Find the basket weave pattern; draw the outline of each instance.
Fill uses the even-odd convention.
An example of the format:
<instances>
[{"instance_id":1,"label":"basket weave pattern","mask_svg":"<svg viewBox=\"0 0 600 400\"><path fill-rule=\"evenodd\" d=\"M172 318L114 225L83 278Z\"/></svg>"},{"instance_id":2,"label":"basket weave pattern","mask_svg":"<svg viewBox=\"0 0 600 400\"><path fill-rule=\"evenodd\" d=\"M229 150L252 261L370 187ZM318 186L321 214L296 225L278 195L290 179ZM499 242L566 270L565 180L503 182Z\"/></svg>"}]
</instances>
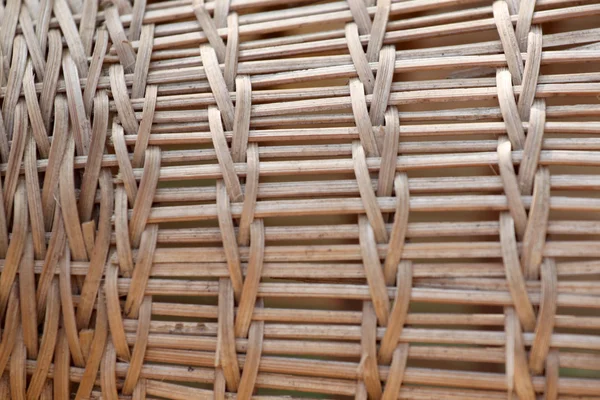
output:
<instances>
[{"instance_id":1,"label":"basket weave pattern","mask_svg":"<svg viewBox=\"0 0 600 400\"><path fill-rule=\"evenodd\" d=\"M172 0L148 3L144 0L9 0L0 3L1 90L0 149L2 180L0 187L0 399L275 399L287 395L367 399L537 399L600 399L600 253L597 188L600 174L579 167L600 167L599 73L578 71L583 64L600 62L600 3L586 0L333 0L327 3L304 0ZM590 28L569 24L561 31L556 23L591 20Z\"/></svg>"}]
</instances>

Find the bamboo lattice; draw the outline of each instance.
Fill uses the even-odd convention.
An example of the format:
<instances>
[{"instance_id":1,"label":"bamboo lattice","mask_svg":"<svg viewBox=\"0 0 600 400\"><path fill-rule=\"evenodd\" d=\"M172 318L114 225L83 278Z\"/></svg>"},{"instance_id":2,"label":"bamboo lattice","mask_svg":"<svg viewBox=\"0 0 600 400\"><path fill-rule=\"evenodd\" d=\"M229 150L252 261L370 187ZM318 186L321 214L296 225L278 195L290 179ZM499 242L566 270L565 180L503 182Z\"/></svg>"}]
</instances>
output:
<instances>
[{"instance_id":1,"label":"bamboo lattice","mask_svg":"<svg viewBox=\"0 0 600 400\"><path fill-rule=\"evenodd\" d=\"M586 0L285 0L111 0L0 0L0 259L0 399L279 399L292 397L378 399L600 399L600 80L600 1Z\"/></svg>"}]
</instances>

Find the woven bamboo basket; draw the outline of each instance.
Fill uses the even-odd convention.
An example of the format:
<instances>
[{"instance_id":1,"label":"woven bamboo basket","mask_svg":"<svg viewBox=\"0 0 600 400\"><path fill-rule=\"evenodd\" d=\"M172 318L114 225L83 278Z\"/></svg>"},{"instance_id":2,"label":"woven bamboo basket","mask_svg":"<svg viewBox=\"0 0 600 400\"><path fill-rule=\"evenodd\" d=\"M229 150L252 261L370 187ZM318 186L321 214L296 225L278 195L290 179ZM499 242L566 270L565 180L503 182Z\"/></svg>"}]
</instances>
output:
<instances>
[{"instance_id":1,"label":"woven bamboo basket","mask_svg":"<svg viewBox=\"0 0 600 400\"><path fill-rule=\"evenodd\" d=\"M0 172L0 399L280 399L293 397L379 399L600 399L600 28L600 0L327 0L170 0L159 2L140 0L9 0L0 2Z\"/></svg>"}]
</instances>

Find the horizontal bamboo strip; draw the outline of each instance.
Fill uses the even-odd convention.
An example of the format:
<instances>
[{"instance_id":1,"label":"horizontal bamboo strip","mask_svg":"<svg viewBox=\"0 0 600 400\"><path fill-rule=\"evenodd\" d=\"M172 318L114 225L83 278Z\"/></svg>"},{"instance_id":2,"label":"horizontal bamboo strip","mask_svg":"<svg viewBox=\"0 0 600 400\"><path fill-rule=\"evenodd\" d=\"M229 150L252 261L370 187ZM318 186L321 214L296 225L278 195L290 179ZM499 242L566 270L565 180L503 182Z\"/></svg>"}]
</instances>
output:
<instances>
[{"instance_id":1,"label":"horizontal bamboo strip","mask_svg":"<svg viewBox=\"0 0 600 400\"><path fill-rule=\"evenodd\" d=\"M356 215L366 213L365 208L360 198L332 198L330 203L324 204L319 200L315 199L295 200L264 200L256 203L255 216L259 218L278 217L291 217L329 215ZM485 211L508 211L508 203L505 195L467 195L441 196L415 196L410 199L410 211L414 212ZM183 221L197 221L216 220L217 216L216 206L211 204L193 205L154 207L149 212L148 223L159 223ZM553 196L550 200L550 210L596 212L600 211L600 199ZM389 197L380 197L377 201L377 206L381 212L392 212L395 208L396 199ZM233 217L240 218L243 205L238 203L232 205L231 210ZM532 199L528 196L523 196L522 200L528 209ZM553 253L546 256L562 256ZM597 254L593 250L588 254Z\"/></svg>"},{"instance_id":2,"label":"horizontal bamboo strip","mask_svg":"<svg viewBox=\"0 0 600 400\"><path fill-rule=\"evenodd\" d=\"M501 364L505 361L504 349L496 347L476 347L426 346L413 345L409 347L408 358L417 360L460 361ZM265 357L261 364L260 371L267 372L275 372L304 375L315 375L327 378L356 378L351 371L356 371L358 365L348 362L315 363L311 360L295 365L288 359L280 357ZM157 348L148 350L146 355L148 362L163 362L175 364L183 364L204 367L211 367L214 363L214 355L209 352L163 349ZM560 352L560 365L566 368L579 368L592 370L598 370L600 365L598 356L572 352ZM244 359L241 355L238 360L243 363Z\"/></svg>"},{"instance_id":3,"label":"horizontal bamboo strip","mask_svg":"<svg viewBox=\"0 0 600 400\"><path fill-rule=\"evenodd\" d=\"M341 49L341 41L335 41L333 45L331 40L320 40L327 38L336 33L336 30L327 32L325 38L322 32L316 34L300 34L289 37L244 42L241 46L244 51L240 52L241 60L250 60L263 58L264 45L280 45L275 49L288 55L305 55L323 47ZM460 56L465 55L492 54L502 52L501 41L492 41L462 44L452 44L422 48L399 50L396 56L400 58L419 58L438 57L444 55ZM595 42L600 29L592 28L573 32L569 31L543 35L543 48L554 48L567 45L587 44ZM162 49L153 52L152 60L163 60L184 58L198 56L197 49L193 48L169 49ZM368 35L360 38L363 45L368 41ZM114 55L110 55L106 57L109 62ZM254 48L261 48L261 51L253 51ZM268 55L278 54L276 50ZM309 44L304 45L305 41Z\"/></svg>"},{"instance_id":4,"label":"horizontal bamboo strip","mask_svg":"<svg viewBox=\"0 0 600 400\"><path fill-rule=\"evenodd\" d=\"M352 77L356 75L356 70L349 57L339 58L332 56L324 59L311 57L284 63L280 61L266 62L256 65L252 63L240 63L239 72L250 75L253 89L288 83L293 83L327 79L329 77ZM475 67L501 67L506 66L506 57L500 53L490 55L454 56L441 56L426 58L418 58L404 59L397 61L394 68L395 72L410 72L441 68L446 69L457 69ZM197 90L207 91L209 88L204 67L183 67L177 65L169 69L161 69L149 71L147 78L147 84L163 84L198 82ZM542 65L570 64L584 62L594 62L600 60L600 50L561 50L543 52ZM102 76L98 79L97 89L110 89L110 81L108 77ZM67 89L64 80L59 80L57 84L57 92L63 92ZM125 81L127 85L132 85L134 80L133 74L125 74ZM498 93L488 89L484 94L485 98L494 98ZM543 95L544 85L550 85L549 89L556 91L560 88L552 87L550 83L544 83L539 89ZM373 71L378 69L377 63L368 64ZM0 88L0 97L4 97L6 93L6 88ZM88 80L84 78L80 78L80 85L85 86ZM40 93L42 85L36 83L36 91ZM402 90L403 84L397 84L398 90ZM572 81L566 77L558 81ZM514 90L520 90L520 86L516 86ZM584 76L572 79L581 80ZM419 83L411 84L418 87ZM582 86L581 90L589 89ZM525 59L527 54L522 54Z\"/></svg>"},{"instance_id":5,"label":"horizontal bamboo strip","mask_svg":"<svg viewBox=\"0 0 600 400\"><path fill-rule=\"evenodd\" d=\"M450 399L464 399L468 400L485 398L496 399L502 399L502 393L498 392L479 390L449 389L421 388L406 387L401 389L399 398L409 400L421 400L428 399L434 396L443 394ZM166 393L171 396L178 395L183 390L182 397L174 397L185 399L187 395L200 399L208 398L213 394L202 389L195 389L188 387L167 383L161 380L148 380L151 391L156 391L158 395ZM299 398L287 396L253 396L252 400L294 400ZM92 399L98 399L102 398L100 393L92 391ZM27 364L29 374L35 366ZM227 393L225 398L235 398L231 393ZM127 399L130 397L119 397L119 400L123 399ZM310 397L303 396L302 399L310 399ZM147 399L152 400L156 399L148 396ZM76 374L73 379L80 379ZM281 379L286 376L280 375Z\"/></svg>"},{"instance_id":6,"label":"horizontal bamboo strip","mask_svg":"<svg viewBox=\"0 0 600 400\"><path fill-rule=\"evenodd\" d=\"M334 181L327 180L315 181L298 181L275 183L264 183L259 185L257 199L264 199L321 196L355 196L359 194L356 181L339 179ZM500 178L496 176L467 176L463 177L413 178L408 179L409 189L412 194L474 193L500 193L503 189ZM214 201L216 197L216 188L210 187L157 189L155 197L156 203L189 202L201 202ZM435 235L437 230L439 235L447 235L451 236L466 234L482 235L487 234L497 234L497 222L492 222L496 225L462 225L448 226L443 223L430 225L415 225L418 229L412 230L411 236ZM600 179L592 175L552 175L550 188L558 190L596 190L600 185ZM597 234L597 224L592 221L579 221L570 223L566 221L550 221L549 233L564 234ZM311 238L311 235L326 235L330 238L358 238L357 233L350 227L340 226L336 228L318 227L310 228L308 232L296 232L303 238ZM267 232L272 231L271 241L283 234L282 240L286 239L284 227L280 230L268 227ZM208 230L202 233L213 240L221 240L218 231ZM167 240L169 231L165 231L165 235L159 234L159 239ZM192 236L181 231L181 240ZM200 232L189 231L201 240ZM372 185L375 189L378 183L373 180ZM96 196L96 202L100 202L99 192ZM310 234L310 229L319 230ZM565 204L558 200L556 204Z\"/></svg>"},{"instance_id":7,"label":"horizontal bamboo strip","mask_svg":"<svg viewBox=\"0 0 600 400\"><path fill-rule=\"evenodd\" d=\"M503 326L504 322L502 314L484 314L478 315L468 314L434 313L418 314L408 314L407 324L434 326L442 327L444 325L457 326L461 325L470 326ZM160 334L217 336L217 323L210 323L155 321L150 326L150 332ZM265 324L265 337L283 339L307 339L319 334L319 330L304 330L297 324ZM597 329L600 324L598 317L583 317L558 315L554 318L556 328L585 329ZM318 337L329 340L360 341L360 335L357 331L358 326L352 326L352 329L344 325L340 330L333 327L326 328L328 336ZM443 347L439 352L426 353L428 346L422 347L415 345L410 348L415 351L414 355L418 358L425 358L427 354L432 357L442 357L449 354L455 354L455 361L459 360L456 354ZM126 332L136 332L138 324L136 320L124 320L124 328ZM327 319L322 319L330 324L336 322L336 315L343 312L332 311L328 312L321 310L321 314L328 314ZM359 323L362 316L360 312L346 312L353 316L354 323ZM600 359L598 355L589 354L587 359L583 353L582 360L594 360L598 363ZM479 359L471 359L467 361L484 361L485 353L476 353ZM312 319L297 319L297 323L316 323ZM565 358L575 362L575 355L564 353ZM501 363L505 360L494 357L490 362ZM215 309L211 314L211 318L217 318ZM380 330L380 338L383 338L384 331ZM265 309L265 316L271 310ZM294 310L286 310L293 315ZM258 316L253 320L261 320ZM311 314L319 315L318 311ZM454 349L460 352L460 347ZM596 368L600 368L599 363Z\"/></svg>"},{"instance_id":8,"label":"horizontal bamboo strip","mask_svg":"<svg viewBox=\"0 0 600 400\"><path fill-rule=\"evenodd\" d=\"M341 273L347 274L348 280L361 279L365 277L363 264L341 263L314 263L293 262L289 263L268 263L264 264L263 278L279 278L312 280L327 279L339 279ZM444 263L414 263L413 276L422 278L431 277L504 277L504 272L503 264L491 262L471 262L467 263L451 262ZM225 264L212 262L184 262L180 263L164 263L156 264L151 271L152 276L163 277L174 275L184 277L217 277L226 276ZM558 263L557 268L557 274L561 276L592 275L600 272L600 261L593 260L591 261L574 261ZM79 274L85 274L86 266L82 264ZM246 264L242 264L242 268L246 268Z\"/></svg>"},{"instance_id":9,"label":"horizontal bamboo strip","mask_svg":"<svg viewBox=\"0 0 600 400\"><path fill-rule=\"evenodd\" d=\"M498 164L498 157L496 152L476 152L465 154L414 155L398 157L396 171L410 171L439 168L488 166ZM292 160L283 162L277 161L260 162L261 176L303 175L321 173L353 173L353 164L351 159L330 159L328 160ZM565 165L596 166L600 164L600 153L593 151L573 151L550 150L541 152L539 162L540 166ZM222 177L220 167L213 165L182 166L162 167L158 179L166 181L197 179L217 179ZM366 163L370 171L377 171L381 163L380 159L369 158ZM243 164L234 164L235 170L239 176L246 176L247 166ZM513 151L511 156L514 164L519 164L523 156L522 151ZM137 179L141 179L142 169L134 169L134 175Z\"/></svg>"},{"instance_id":10,"label":"horizontal bamboo strip","mask_svg":"<svg viewBox=\"0 0 600 400\"><path fill-rule=\"evenodd\" d=\"M505 390L505 380L502 374L459 371L431 370L408 367L405 373L405 382L413 384L435 385L444 382L453 388L470 387L482 389ZM274 388L285 388L290 386L281 386L282 382L288 384L290 380L298 382L296 388L305 391L314 391L333 394L352 395L354 391L354 385L353 381L321 378L302 378L291 375L260 373L257 383L259 387ZM206 383L213 382L213 371L201 368L171 367L147 366L142 368L141 377L148 379L162 379L166 374L172 381L185 382L195 381ZM594 395L597 388L592 380L569 378L560 378L561 394L588 395ZM69 375L74 382L81 380L83 369L73 367ZM128 366L124 363L116 363L116 375L124 378ZM538 392L543 390L545 377L535 377L534 382L535 387ZM32 373L36 367L36 362L27 360L26 364L28 374ZM385 380L387 376L385 369L381 377ZM52 378L52 369L48 374ZM314 390L317 386L321 390Z\"/></svg>"},{"instance_id":11,"label":"horizontal bamboo strip","mask_svg":"<svg viewBox=\"0 0 600 400\"><path fill-rule=\"evenodd\" d=\"M455 33L457 29L464 33L471 32L478 32L496 28L493 17L473 21L453 23L387 32L384 39L385 44L450 35ZM325 23L346 22L352 20L352 14L348 11L337 12L318 15L318 18L299 17L280 20L277 24L259 23L245 25L240 27L240 35L249 35L276 32L282 30ZM303 52L327 51L343 49L346 45L343 37L326 40L309 42L298 44L274 46L269 47L267 51L263 48L259 54L263 58L274 54L281 55L294 55ZM538 11L534 14L532 20L533 24L552 22L584 16L594 15L600 13L600 7L596 4L577 6ZM207 40L202 32L195 31L187 33L169 35L154 39L153 47L158 50L171 47L175 47L199 45ZM402 12L412 12L424 9L418 4L428 2L421 0L415 0L402 3L394 3L390 10L390 15L396 15ZM240 52L241 59L259 57L258 55ZM222 29L219 33L222 37L226 35L226 30ZM440 2L429 2L430 7ZM515 23L517 16L513 16ZM373 7L370 12L374 13Z\"/></svg>"},{"instance_id":12,"label":"horizontal bamboo strip","mask_svg":"<svg viewBox=\"0 0 600 400\"><path fill-rule=\"evenodd\" d=\"M251 125L255 122L261 122L261 117L288 115L292 113L298 113L314 110L319 107L323 110L346 110L351 108L350 98L347 91L307 90L300 91L290 88L288 93L268 93L272 91L257 91L253 97L257 104L252 107L251 116ZM434 81L433 84L423 84L421 88L415 88L405 91L400 88L391 92L389 102L394 105L433 102L446 102L450 100L463 101L496 99L497 95L495 87L485 86L446 88ZM592 96L600 89L599 77L595 77L586 83L572 82L568 79L558 83L542 83L538 85L536 93L538 97L548 98L567 95L582 96ZM214 97L207 93L159 96L157 100L157 110L184 106L189 107L205 106L214 104ZM570 109L574 113L584 111L593 112L587 109L581 110L583 106L550 106L548 110L548 116L568 116ZM196 119L190 121L207 121L207 113L203 111L197 111ZM293 105L299 106L297 110L290 109L280 101L284 98L288 101L297 101ZM132 100L133 109L141 110L143 106L143 100ZM446 111L446 118L453 116L452 112L461 113L459 108L452 111ZM162 113L157 111L155 118L159 121L166 118ZM423 114L404 113L400 112L399 117L407 116ZM371 103L372 97L367 94L366 99L367 103ZM317 103L312 105L305 98L310 98ZM516 86L515 92L520 93L522 87ZM432 115L442 114L441 109ZM137 113L137 118L141 120L141 114ZM486 110L483 115L491 111ZM231 95L233 101L235 96Z\"/></svg>"},{"instance_id":13,"label":"horizontal bamboo strip","mask_svg":"<svg viewBox=\"0 0 600 400\"><path fill-rule=\"evenodd\" d=\"M357 128L339 127L333 128L311 128L250 130L248 138L250 142L260 143L265 142L297 141L306 140L310 137L314 137L313 141L336 140L358 140L358 132ZM479 135L483 132L492 135L499 135L506 132L506 125L502 122L462 122L464 123L418 125L405 125L400 128L400 134L406 138L413 137L449 136L456 137L474 135ZM210 132L187 132L185 133L167 133L150 135L149 143L156 145L203 144L209 143ZM548 133L598 134L600 130L600 122L593 121L577 122L556 122L548 121L543 129ZM137 135L126 135L126 142L133 145L137 139ZM528 125L523 124L523 129L528 130ZM225 132L226 136L231 137L231 132Z\"/></svg>"},{"instance_id":14,"label":"horizontal bamboo strip","mask_svg":"<svg viewBox=\"0 0 600 400\"><path fill-rule=\"evenodd\" d=\"M314 127L326 125L345 125L353 122L353 116L342 111L331 114L319 114L311 117L305 114L296 114L267 117L257 117L251 118L251 127L255 129L261 128L286 127L310 126ZM399 117L405 122L416 122L424 119L429 122L438 121L496 121L502 117L499 108L459 108L443 110L399 112ZM150 132L157 134L185 132L189 133L206 131L208 125L202 114L198 115L189 113L175 112L186 118L186 121L178 122L171 119L164 123L153 127ZM591 104L580 104L582 105L548 107L547 117L575 118L580 117L597 117L599 113L598 108ZM162 116L168 115L161 111Z\"/></svg>"},{"instance_id":15,"label":"horizontal bamboo strip","mask_svg":"<svg viewBox=\"0 0 600 400\"><path fill-rule=\"evenodd\" d=\"M363 265L358 263L314 263L292 262L285 263L269 262L264 264L261 276L265 278L273 278L307 280L314 280L335 279L352 281L365 278ZM501 263L487 262L471 262L458 263L447 262L443 263L414 263L413 274L414 278L443 277L504 277L504 267ZM192 278L209 277L227 277L228 272L226 263L220 262L171 262L154 264L150 272L150 276L157 277L188 277ZM591 275L600 273L600 260L590 261L573 261L557 263L557 275L562 276ZM86 276L89 268L89 262L72 262L71 273L76 276ZM34 261L34 274L42 274L43 261ZM242 270L246 271L247 263L241 263ZM4 268L4 264L0 260L0 270ZM58 266L54 273L59 274ZM341 273L345 275L340 278Z\"/></svg>"},{"instance_id":16,"label":"horizontal bamboo strip","mask_svg":"<svg viewBox=\"0 0 600 400\"><path fill-rule=\"evenodd\" d=\"M477 147L467 154L407 155L398 158L397 169L401 171L421 170L434 168L488 166L497 164L498 160L496 152L485 152L489 147L490 140L482 143L483 148ZM597 166L600 162L600 156L597 151L561 150L564 148L589 149L587 143L597 146L596 140L589 141L582 138L575 141L569 140L553 139L548 146L549 150L543 150L540 154L540 164L545 166L554 165L568 165ZM306 174L312 174L324 171L334 173L353 173L352 160L340 159L323 160L289 161L285 163L270 161L260 163L261 176L276 176ZM185 167L165 167L161 169L160 180L218 179L221 174L219 165L202 165ZM164 157L171 163L187 161L195 156L195 152L178 151ZM269 146L270 154L282 154L283 156L300 155L300 149L296 147L277 149ZM408 144L400 146L412 147L414 152L430 152L436 150L436 143L423 143L412 146ZM102 160L102 167L113 167L118 165L116 155L103 155ZM74 169L84 168L87 162L87 156L76 156L74 160ZM380 165L380 159L370 158L366 161L371 171L377 171ZM522 159L522 151L512 151L513 163L518 165ZM48 160L38 160L36 164L39 172L44 172L48 164ZM246 172L246 164L239 164L234 166L238 175L244 176ZM457 146L463 149L469 149L469 141L463 142L458 141ZM134 176L139 179L142 173L142 169L134 169ZM7 164L0 164L0 173L6 174ZM170 141L167 137L166 143L173 144L182 140ZM344 155L348 152L342 147L339 151Z\"/></svg>"},{"instance_id":17,"label":"horizontal bamboo strip","mask_svg":"<svg viewBox=\"0 0 600 400\"><path fill-rule=\"evenodd\" d=\"M294 331L297 323L360 324L362 317L362 313L357 311L300 310L288 309L267 309L255 313L252 319L256 321L294 322L288 326L287 335L278 330L276 324L267 324L265 333L268 337L291 338L296 334L296 338L308 337L299 331ZM500 314L476 314L432 313L408 313L406 323L410 325L440 326L504 326L504 317ZM217 335L217 325L213 323L155 321L150 324L150 333L170 334L213 335ZM557 328L588 329L597 329L600 325L600 318L569 315L556 315L554 323ZM197 318L217 319L217 306L187 305L195 311L188 314L183 313L179 315ZM124 320L124 329L129 332L135 332L138 324L136 320ZM341 333L340 340L359 340ZM382 338L385 331L380 330ZM589 355L594 359L599 356ZM180 305L185 309L185 305Z\"/></svg>"},{"instance_id":18,"label":"horizontal bamboo strip","mask_svg":"<svg viewBox=\"0 0 600 400\"><path fill-rule=\"evenodd\" d=\"M301 181L280 183L276 184L269 183L259 184L258 199L302 197L309 197L314 195L327 196L355 196L359 193L356 182L348 180L339 180L333 181L326 180L322 181ZM414 194L443 193L464 193L468 192L485 193L496 193L501 191L500 181L498 177L475 176L471 177L441 178L409 178L410 193ZM216 196L214 188L198 188L191 189L183 187L169 189L157 190L156 201L161 203L176 202L214 201ZM554 175L551 179L551 188L558 190L596 190L600 184L596 177L589 175ZM583 223L581 232L585 232L586 224ZM301 191L300 197L296 194ZM577 225L572 227L577 230Z\"/></svg>"},{"instance_id":19,"label":"horizontal bamboo strip","mask_svg":"<svg viewBox=\"0 0 600 400\"><path fill-rule=\"evenodd\" d=\"M305 340L265 339L263 351L266 354L289 355L298 354L306 356L353 357L360 357L360 345L349 339L345 341L315 341L314 337L324 330L316 325L314 335L307 335ZM403 331L400 338L401 342L412 343L448 345L502 346L505 340L504 333L472 330L420 329L406 327ZM175 350L216 351L216 337L173 334L150 334L148 345L150 349L161 348ZM553 334L551 339L553 347L572 348L586 348L585 345L598 346L595 335L587 335ZM237 339L235 345L241 353L246 350L246 339ZM530 345L533 339L533 334L524 334L525 345ZM351 330L343 327L331 327L332 331L346 332ZM131 333L126 333L127 339L131 342L135 340L135 335Z\"/></svg>"},{"instance_id":20,"label":"horizontal bamboo strip","mask_svg":"<svg viewBox=\"0 0 600 400\"><path fill-rule=\"evenodd\" d=\"M300 323L359 324L362 320L362 313L358 311L299 309L271 308L265 308L255 311L252 317L255 321ZM417 325L428 325L503 326L504 320L503 314L471 314L443 313L417 313L409 312L407 316L407 323ZM193 304L173 304L156 302L153 306L153 313L163 316L174 317L182 317L202 319L217 319L217 306ZM594 329L598 323L598 317L585 317L566 315L556 315L555 323L562 327L571 326L579 326ZM172 333L183 334L197 334L204 331L204 324L190 323L184 323ZM170 325L170 323L161 321L157 322L158 326Z\"/></svg>"},{"instance_id":21,"label":"horizontal bamboo strip","mask_svg":"<svg viewBox=\"0 0 600 400\"><path fill-rule=\"evenodd\" d=\"M294 226L293 227L277 226L265 228L265 240L269 242L300 240L358 240L357 225L341 225L332 225ZM407 229L407 238L457 237L474 236L499 236L499 223L495 221L479 221L477 222L467 222L409 223ZM213 243L222 241L219 228L206 228L189 228L184 230L174 229L164 229L158 235L158 243ZM550 221L548 225L548 233L559 235L600 235L600 221ZM389 234L392 228L391 224L387 224L386 228Z\"/></svg>"},{"instance_id":22,"label":"horizontal bamboo strip","mask_svg":"<svg viewBox=\"0 0 600 400\"><path fill-rule=\"evenodd\" d=\"M333 298L342 299L365 300L369 299L369 291L366 285L301 283L260 283L258 290L258 296L265 298ZM473 304L493 306L509 306L513 304L509 291L484 291L461 289L447 289L442 291L435 288L420 288L412 289L411 301L428 303L449 304ZM170 296L207 296L211 297L217 295L218 285L211 281L174 280L158 279L148 279L146 290L147 295ZM596 309L600 307L599 296L574 294L570 293L559 293L557 300L558 306ZM126 294L131 283L129 278L123 278L118 280L118 289L120 294ZM539 304L539 292L532 291L528 294L532 304ZM388 295L393 299L395 289L388 288Z\"/></svg>"},{"instance_id":23,"label":"horizontal bamboo strip","mask_svg":"<svg viewBox=\"0 0 600 400\"><path fill-rule=\"evenodd\" d=\"M481 242L454 242L432 243L405 243L403 258L408 259L462 258L501 258L500 242ZM358 245L352 244L348 245L327 245L265 246L265 262L316 261L362 261ZM218 247L204 247L202 248L189 248L184 255L176 248L160 248L155 251L154 258L154 263L187 262L225 262L223 250ZM543 255L547 257L598 257L599 249L595 240L565 241L549 240L543 250ZM384 257L387 250L387 245L378 245L377 250L380 257ZM240 248L240 256L242 260L247 260L248 254L248 248Z\"/></svg>"}]
</instances>

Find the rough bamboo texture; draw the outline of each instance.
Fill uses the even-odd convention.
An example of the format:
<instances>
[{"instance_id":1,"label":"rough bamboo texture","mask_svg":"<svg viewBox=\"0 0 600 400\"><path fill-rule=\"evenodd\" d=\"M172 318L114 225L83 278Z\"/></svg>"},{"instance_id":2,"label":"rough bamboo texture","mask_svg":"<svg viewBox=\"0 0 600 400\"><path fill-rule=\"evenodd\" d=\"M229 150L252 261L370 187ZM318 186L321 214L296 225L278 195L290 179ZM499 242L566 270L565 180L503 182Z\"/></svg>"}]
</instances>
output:
<instances>
[{"instance_id":1,"label":"rough bamboo texture","mask_svg":"<svg viewBox=\"0 0 600 400\"><path fill-rule=\"evenodd\" d=\"M600 399L600 2L591 0L212 0L112 0L0 0L0 399L279 399L292 397L378 399L547 399Z\"/></svg>"}]
</instances>

